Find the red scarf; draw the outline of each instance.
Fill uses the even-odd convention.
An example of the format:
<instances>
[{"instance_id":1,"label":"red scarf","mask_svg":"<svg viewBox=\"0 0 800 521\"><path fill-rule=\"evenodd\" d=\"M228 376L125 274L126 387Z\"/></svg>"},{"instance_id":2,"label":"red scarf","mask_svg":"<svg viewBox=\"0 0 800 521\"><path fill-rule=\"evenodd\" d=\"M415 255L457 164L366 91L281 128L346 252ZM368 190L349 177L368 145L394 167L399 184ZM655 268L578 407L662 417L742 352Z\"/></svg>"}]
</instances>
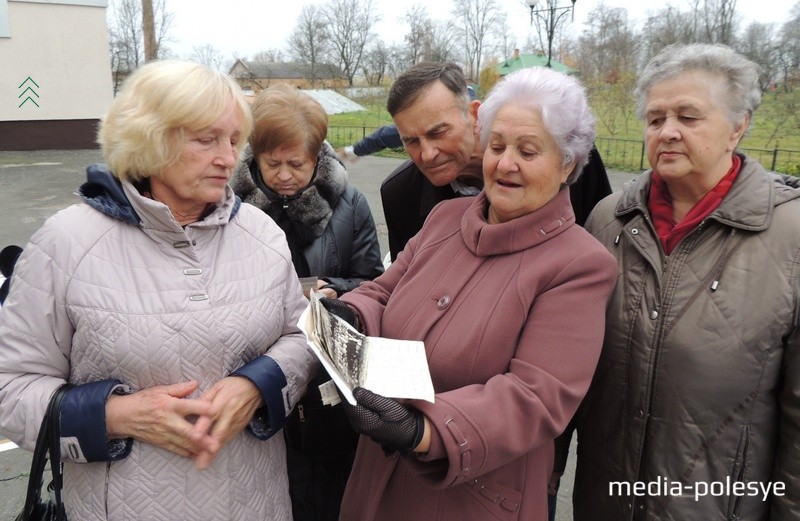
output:
<instances>
[{"instance_id":1,"label":"red scarf","mask_svg":"<svg viewBox=\"0 0 800 521\"><path fill-rule=\"evenodd\" d=\"M649 194L648 205L659 240L666 255L670 254L681 240L693 230L704 219L719 206L724 198L728 193L741 168L741 159L734 154L731 168L712 190L696 203L679 223L675 223L673 216L672 201L665 181L654 171L651 177L652 181Z\"/></svg>"}]
</instances>

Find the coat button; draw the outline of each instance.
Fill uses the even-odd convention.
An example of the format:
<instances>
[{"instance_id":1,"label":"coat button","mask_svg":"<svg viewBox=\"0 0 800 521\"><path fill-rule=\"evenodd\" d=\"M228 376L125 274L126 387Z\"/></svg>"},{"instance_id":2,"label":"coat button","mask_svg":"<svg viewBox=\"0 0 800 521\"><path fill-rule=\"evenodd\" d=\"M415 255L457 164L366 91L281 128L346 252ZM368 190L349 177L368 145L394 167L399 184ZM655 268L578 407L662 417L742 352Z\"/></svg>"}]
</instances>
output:
<instances>
[{"instance_id":1,"label":"coat button","mask_svg":"<svg viewBox=\"0 0 800 521\"><path fill-rule=\"evenodd\" d=\"M437 304L437 308L440 309L444 309L448 307L450 303L450 297L446 295L438 299Z\"/></svg>"},{"instance_id":2,"label":"coat button","mask_svg":"<svg viewBox=\"0 0 800 521\"><path fill-rule=\"evenodd\" d=\"M650 313L650 318L651 320L655 320L657 319L659 314L658 313L656 310L652 310Z\"/></svg>"},{"instance_id":3,"label":"coat button","mask_svg":"<svg viewBox=\"0 0 800 521\"><path fill-rule=\"evenodd\" d=\"M635 412L635 414L636 418L641 419L644 417L644 412L640 409Z\"/></svg>"},{"instance_id":4,"label":"coat button","mask_svg":"<svg viewBox=\"0 0 800 521\"><path fill-rule=\"evenodd\" d=\"M634 228L632 229L631 230L631 234L634 235L638 235L639 231L638 228Z\"/></svg>"}]
</instances>

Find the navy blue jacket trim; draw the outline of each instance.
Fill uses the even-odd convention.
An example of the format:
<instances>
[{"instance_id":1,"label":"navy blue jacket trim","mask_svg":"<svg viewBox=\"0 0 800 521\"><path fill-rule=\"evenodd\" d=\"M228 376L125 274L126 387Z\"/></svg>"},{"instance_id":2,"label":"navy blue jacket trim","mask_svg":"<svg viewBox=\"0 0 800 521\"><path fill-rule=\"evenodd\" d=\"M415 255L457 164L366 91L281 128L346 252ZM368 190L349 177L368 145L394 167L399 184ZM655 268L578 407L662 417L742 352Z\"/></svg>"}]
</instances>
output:
<instances>
[{"instance_id":1,"label":"navy blue jacket trim","mask_svg":"<svg viewBox=\"0 0 800 521\"><path fill-rule=\"evenodd\" d=\"M235 198L234 204L231 212L230 219L231 221L235 217L241 207L242 201L237 194Z\"/></svg>"},{"instance_id":2,"label":"navy blue jacket trim","mask_svg":"<svg viewBox=\"0 0 800 521\"><path fill-rule=\"evenodd\" d=\"M265 440L280 431L286 421L283 394L283 390L287 383L286 377L278 364L268 356L259 356L232 373L232 375L247 378L258 388L262 396L265 406L258 409L248 427L253 435L260 439Z\"/></svg>"},{"instance_id":3,"label":"navy blue jacket trim","mask_svg":"<svg viewBox=\"0 0 800 521\"><path fill-rule=\"evenodd\" d=\"M87 182L80 186L79 194L86 203L102 213L132 224L137 225L142 221L131 205L125 193L119 180L112 175L106 164L94 164L87 167Z\"/></svg>"},{"instance_id":4,"label":"navy blue jacket trim","mask_svg":"<svg viewBox=\"0 0 800 521\"><path fill-rule=\"evenodd\" d=\"M125 450L119 451L119 440L114 440L110 443L107 437L105 409L106 401L114 388L122 382L118 380L104 380L75 386L64 397L61 407L60 426L62 438L77 438L82 453L87 462L108 461L122 459L130 453L133 439L125 439Z\"/></svg>"}]
</instances>

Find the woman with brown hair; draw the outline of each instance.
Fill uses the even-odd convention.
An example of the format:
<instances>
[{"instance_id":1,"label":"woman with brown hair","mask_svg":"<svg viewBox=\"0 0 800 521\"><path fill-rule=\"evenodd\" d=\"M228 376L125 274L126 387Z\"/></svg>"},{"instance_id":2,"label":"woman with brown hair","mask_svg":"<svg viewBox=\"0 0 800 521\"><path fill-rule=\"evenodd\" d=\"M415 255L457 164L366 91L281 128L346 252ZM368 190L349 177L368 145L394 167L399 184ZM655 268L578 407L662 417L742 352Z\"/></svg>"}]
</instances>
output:
<instances>
[{"instance_id":1,"label":"woman with brown hair","mask_svg":"<svg viewBox=\"0 0 800 521\"><path fill-rule=\"evenodd\" d=\"M347 181L347 173L332 147L326 142L327 116L322 106L304 92L287 86L276 86L264 90L253 102L254 129L241 164L232 177L232 188L242 199L266 212L285 232L297 277L318 277L315 289L330 298L335 298L353 289L365 280L371 280L383 272L376 228L365 197ZM334 520L338 518L339 506L355 453L357 436L349 426L341 407L324 404L318 387L331 379L321 368L307 394L296 407L284 428L294 516L295 520Z\"/></svg>"}]
</instances>

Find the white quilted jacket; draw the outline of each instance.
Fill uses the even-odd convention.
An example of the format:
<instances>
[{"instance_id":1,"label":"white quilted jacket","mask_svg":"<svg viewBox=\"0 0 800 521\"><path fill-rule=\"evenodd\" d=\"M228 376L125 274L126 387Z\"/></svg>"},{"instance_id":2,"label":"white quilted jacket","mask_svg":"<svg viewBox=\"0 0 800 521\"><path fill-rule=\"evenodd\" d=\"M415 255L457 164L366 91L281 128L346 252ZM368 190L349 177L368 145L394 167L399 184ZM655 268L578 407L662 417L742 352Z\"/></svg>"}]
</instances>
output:
<instances>
[{"instance_id":1,"label":"white quilted jacket","mask_svg":"<svg viewBox=\"0 0 800 521\"><path fill-rule=\"evenodd\" d=\"M288 381L280 388L281 422L304 392L314 361L295 322L305 305L282 232L262 211L237 201L231 191L203 221L181 228L163 204L142 197L131 184L123 183L124 192L140 224L131 224L82 202L56 214L34 235L16 266L11 294L0 312L0 432L31 451L50 394L66 380L79 386L114 378L132 390L196 379L202 391L265 353ZM140 442L128 443L129 453L86 464L84 441L80 436L62 439L65 467L65 500L69 520L269 520L291 519L282 435L260 440L247 429L227 445L209 470L196 471L192 460ZM105 421L101 418L62 418L62 435L65 422Z\"/></svg>"}]
</instances>

